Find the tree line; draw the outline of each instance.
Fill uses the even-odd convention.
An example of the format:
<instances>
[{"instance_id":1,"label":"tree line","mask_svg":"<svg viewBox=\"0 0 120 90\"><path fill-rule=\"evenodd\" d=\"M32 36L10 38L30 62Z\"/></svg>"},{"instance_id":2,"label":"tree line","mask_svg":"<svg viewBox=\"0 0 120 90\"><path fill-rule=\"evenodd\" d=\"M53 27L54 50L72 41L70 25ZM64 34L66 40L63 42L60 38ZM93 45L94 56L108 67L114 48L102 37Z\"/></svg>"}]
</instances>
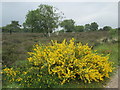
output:
<instances>
[{"instance_id":1,"label":"tree line","mask_svg":"<svg viewBox=\"0 0 120 90\"><path fill-rule=\"evenodd\" d=\"M95 22L89 23L91 24L79 25L75 25L75 21L71 19L64 19L63 21L63 16L64 14L58 10L58 9L54 7L49 5L48 5L43 4L39 5L37 9L29 11L28 12L26 16L25 22L21 25L20 26L19 21L11 21L11 23L3 27L2 28L2 32L9 32L11 34L14 32L26 32L39 33L43 33L45 37L46 35L47 37L47 35L56 31L58 27L61 27L62 29L58 31L61 32L80 32L97 31L101 30L108 31L113 29L109 26L105 26L102 28L98 29L99 25Z\"/></svg>"}]
</instances>

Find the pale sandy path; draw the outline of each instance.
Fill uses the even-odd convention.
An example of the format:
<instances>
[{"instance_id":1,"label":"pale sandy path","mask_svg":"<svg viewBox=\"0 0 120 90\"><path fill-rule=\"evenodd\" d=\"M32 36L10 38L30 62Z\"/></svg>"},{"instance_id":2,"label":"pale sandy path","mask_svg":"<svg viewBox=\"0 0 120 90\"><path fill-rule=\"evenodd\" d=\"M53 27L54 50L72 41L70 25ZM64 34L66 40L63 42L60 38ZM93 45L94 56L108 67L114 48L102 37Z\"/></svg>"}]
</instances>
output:
<instances>
[{"instance_id":1,"label":"pale sandy path","mask_svg":"<svg viewBox=\"0 0 120 90\"><path fill-rule=\"evenodd\" d=\"M120 83L117 82L120 82L120 77L119 79L120 71L120 66L117 71L113 76L112 78L111 76L111 79L107 85L104 87L109 88L118 88L118 84L120 84ZM120 90L120 88L118 89Z\"/></svg>"}]
</instances>

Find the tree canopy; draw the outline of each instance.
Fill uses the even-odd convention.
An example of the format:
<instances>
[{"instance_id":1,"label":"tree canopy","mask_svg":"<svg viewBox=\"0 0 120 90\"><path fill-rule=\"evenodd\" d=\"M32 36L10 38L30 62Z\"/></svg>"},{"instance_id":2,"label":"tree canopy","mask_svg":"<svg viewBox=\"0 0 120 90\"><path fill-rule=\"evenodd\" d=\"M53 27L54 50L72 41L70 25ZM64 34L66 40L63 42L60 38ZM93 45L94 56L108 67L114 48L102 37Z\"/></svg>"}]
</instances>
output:
<instances>
[{"instance_id":1,"label":"tree canopy","mask_svg":"<svg viewBox=\"0 0 120 90\"><path fill-rule=\"evenodd\" d=\"M67 31L65 32L71 32L75 29L74 28L75 21L71 19L65 19L67 20L63 20L60 25L62 27Z\"/></svg>"},{"instance_id":2,"label":"tree canopy","mask_svg":"<svg viewBox=\"0 0 120 90\"><path fill-rule=\"evenodd\" d=\"M98 30L98 24L96 22L92 22L94 23L91 23L90 28L91 31L95 31Z\"/></svg>"},{"instance_id":3,"label":"tree canopy","mask_svg":"<svg viewBox=\"0 0 120 90\"><path fill-rule=\"evenodd\" d=\"M76 27L75 25L75 32L83 32L84 30L84 26L77 25Z\"/></svg>"},{"instance_id":4,"label":"tree canopy","mask_svg":"<svg viewBox=\"0 0 120 90\"><path fill-rule=\"evenodd\" d=\"M19 21L11 21L11 24L9 24L4 27L2 27L2 31L5 32L10 32L11 35L13 33L11 32L16 32L22 30L20 29L21 25L20 26Z\"/></svg>"},{"instance_id":5,"label":"tree canopy","mask_svg":"<svg viewBox=\"0 0 120 90\"><path fill-rule=\"evenodd\" d=\"M35 10L33 10L29 11L27 15L26 16L26 20L24 24L24 25L27 29L28 27L30 31L31 29L31 32L41 32L45 34L50 33L56 28L58 27L60 20L60 19L63 17L59 15L62 13L58 13L56 8L55 7L43 4L39 5L39 7Z\"/></svg>"},{"instance_id":6,"label":"tree canopy","mask_svg":"<svg viewBox=\"0 0 120 90\"><path fill-rule=\"evenodd\" d=\"M90 31L90 24L85 24L84 29L85 33L87 31Z\"/></svg>"},{"instance_id":7,"label":"tree canopy","mask_svg":"<svg viewBox=\"0 0 120 90\"><path fill-rule=\"evenodd\" d=\"M112 28L109 26L105 26L104 25L103 30L108 31L110 31Z\"/></svg>"}]
</instances>

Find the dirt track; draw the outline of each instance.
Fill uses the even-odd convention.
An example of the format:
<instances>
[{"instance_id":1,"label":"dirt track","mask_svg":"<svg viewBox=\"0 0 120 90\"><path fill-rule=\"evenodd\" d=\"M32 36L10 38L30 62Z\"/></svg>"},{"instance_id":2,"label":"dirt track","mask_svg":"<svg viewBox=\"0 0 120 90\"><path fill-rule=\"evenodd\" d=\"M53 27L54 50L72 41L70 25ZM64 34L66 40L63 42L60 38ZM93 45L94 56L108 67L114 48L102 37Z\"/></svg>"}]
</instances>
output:
<instances>
[{"instance_id":1,"label":"dirt track","mask_svg":"<svg viewBox=\"0 0 120 90\"><path fill-rule=\"evenodd\" d=\"M111 76L111 79L107 85L104 87L109 88L118 88L118 83L120 80L120 78L118 78L120 74L120 67L119 67L116 73L115 72L115 76L114 74L112 78ZM120 90L120 88L118 89Z\"/></svg>"}]
</instances>

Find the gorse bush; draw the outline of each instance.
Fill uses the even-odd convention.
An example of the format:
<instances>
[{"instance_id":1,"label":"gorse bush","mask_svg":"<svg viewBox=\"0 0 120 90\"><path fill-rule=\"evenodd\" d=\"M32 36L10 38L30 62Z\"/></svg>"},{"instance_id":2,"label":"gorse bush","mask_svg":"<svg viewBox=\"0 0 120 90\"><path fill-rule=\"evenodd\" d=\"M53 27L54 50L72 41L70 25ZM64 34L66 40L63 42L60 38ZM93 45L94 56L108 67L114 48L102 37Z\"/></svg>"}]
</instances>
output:
<instances>
[{"instance_id":1,"label":"gorse bush","mask_svg":"<svg viewBox=\"0 0 120 90\"><path fill-rule=\"evenodd\" d=\"M52 85L54 85L63 84L72 80L76 79L80 81L82 80L83 81L86 83L90 83L93 81L100 82L98 81L103 81L105 77L108 77L109 79L109 73L113 71L112 62L108 61L109 57L109 55L105 56L105 55L96 54L98 53L96 51L91 49L93 47L89 47L86 43L86 45L82 45L81 43L75 43L73 38L68 42L67 43L64 39L62 43L57 43L57 41L53 41L47 45L40 45L36 44L33 49L33 52L28 52L29 55L28 62L29 67L27 69L21 70L19 69L16 71L12 69L8 69L8 68L3 69L5 75L7 75L7 77L11 77L9 79L10 83L12 81L10 80L19 82L19 84L24 86L25 87L31 86L34 87L34 85L38 85L38 87L45 87L43 86L47 85L47 87L52 87ZM44 77L48 75L49 77L44 78ZM22 75L17 75L17 74L21 74Z\"/></svg>"},{"instance_id":2,"label":"gorse bush","mask_svg":"<svg viewBox=\"0 0 120 90\"><path fill-rule=\"evenodd\" d=\"M29 52L30 56L28 59L30 63L34 64L34 65L39 67L42 69L47 66L49 74L55 74L59 77L58 78L62 80L61 84L65 83L68 80L77 78L78 79L84 80L85 82L89 82L89 83L94 80L95 81L103 80L103 77L109 77L109 72L112 72L112 68L113 69L111 65L112 63L108 61L109 57L108 55L106 56L98 55L97 53L93 52L92 51L90 47L86 44L87 45L83 45L80 43L75 44L73 39L72 38L68 44L65 39L62 43L57 43L57 41L52 41L52 44L50 44L47 46L42 46L36 45L34 49L33 48L34 52Z\"/></svg>"}]
</instances>

